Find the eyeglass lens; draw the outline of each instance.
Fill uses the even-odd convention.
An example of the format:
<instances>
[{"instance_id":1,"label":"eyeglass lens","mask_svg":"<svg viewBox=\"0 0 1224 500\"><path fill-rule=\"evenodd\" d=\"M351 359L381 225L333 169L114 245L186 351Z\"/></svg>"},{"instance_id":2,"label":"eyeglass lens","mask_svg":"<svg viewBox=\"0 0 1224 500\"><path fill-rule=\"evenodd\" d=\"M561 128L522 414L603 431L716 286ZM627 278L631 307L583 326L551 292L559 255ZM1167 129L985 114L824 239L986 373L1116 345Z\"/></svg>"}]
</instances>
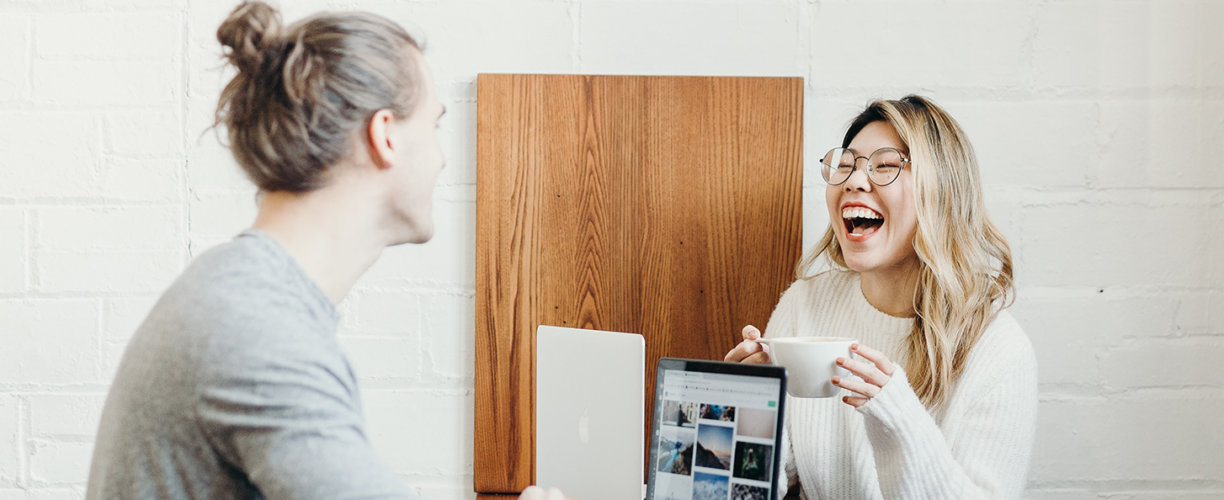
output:
<instances>
[{"instance_id":1,"label":"eyeglass lens","mask_svg":"<svg viewBox=\"0 0 1224 500\"><path fill-rule=\"evenodd\" d=\"M847 181L861 161L865 159L865 163L860 166L868 175L870 181L878 186L888 185L896 179L900 172L903 165L903 158L897 150L890 148L882 148L874 152L867 158L857 157L852 151L842 148L836 148L829 151L822 159L822 175L828 184L839 185Z\"/></svg>"}]
</instances>

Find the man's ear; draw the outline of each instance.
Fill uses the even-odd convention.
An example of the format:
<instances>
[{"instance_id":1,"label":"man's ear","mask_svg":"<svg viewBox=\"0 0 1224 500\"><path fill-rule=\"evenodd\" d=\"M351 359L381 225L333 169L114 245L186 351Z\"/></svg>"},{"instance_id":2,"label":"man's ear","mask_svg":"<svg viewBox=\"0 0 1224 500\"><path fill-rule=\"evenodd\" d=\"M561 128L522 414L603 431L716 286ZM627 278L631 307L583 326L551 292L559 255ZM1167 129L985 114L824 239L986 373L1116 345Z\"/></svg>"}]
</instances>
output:
<instances>
[{"instance_id":1,"label":"man's ear","mask_svg":"<svg viewBox=\"0 0 1224 500\"><path fill-rule=\"evenodd\" d=\"M382 109L375 112L368 125L367 138L369 143L371 159L378 169L391 168L396 147L401 145L393 143L390 129L394 122L395 118L392 112L386 109Z\"/></svg>"}]
</instances>

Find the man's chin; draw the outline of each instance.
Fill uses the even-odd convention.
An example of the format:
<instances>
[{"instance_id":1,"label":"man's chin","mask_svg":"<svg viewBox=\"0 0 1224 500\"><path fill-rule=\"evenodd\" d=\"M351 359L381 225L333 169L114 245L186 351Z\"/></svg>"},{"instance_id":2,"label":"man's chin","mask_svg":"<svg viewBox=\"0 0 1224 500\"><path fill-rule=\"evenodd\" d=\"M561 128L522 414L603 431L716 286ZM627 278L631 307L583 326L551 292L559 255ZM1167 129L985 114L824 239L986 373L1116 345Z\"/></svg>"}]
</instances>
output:
<instances>
[{"instance_id":1,"label":"man's chin","mask_svg":"<svg viewBox=\"0 0 1224 500\"><path fill-rule=\"evenodd\" d=\"M428 242L433 238L434 234L434 228L431 226L428 231L418 235L415 239L409 242L411 243L418 244L422 244Z\"/></svg>"},{"instance_id":2,"label":"man's chin","mask_svg":"<svg viewBox=\"0 0 1224 500\"><path fill-rule=\"evenodd\" d=\"M405 244L422 244L428 242L433 238L435 231L435 227L432 223L422 227L410 228L393 240L389 246L395 246Z\"/></svg>"}]
</instances>

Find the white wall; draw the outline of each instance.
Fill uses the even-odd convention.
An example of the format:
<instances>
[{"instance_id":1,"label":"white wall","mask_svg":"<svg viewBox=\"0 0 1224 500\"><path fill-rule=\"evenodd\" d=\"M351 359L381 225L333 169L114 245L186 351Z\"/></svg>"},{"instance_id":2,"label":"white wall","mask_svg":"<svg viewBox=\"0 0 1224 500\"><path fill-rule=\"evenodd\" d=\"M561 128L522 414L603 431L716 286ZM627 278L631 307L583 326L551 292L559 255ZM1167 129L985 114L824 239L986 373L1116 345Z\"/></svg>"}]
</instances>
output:
<instances>
[{"instance_id":1,"label":"white wall","mask_svg":"<svg viewBox=\"0 0 1224 500\"><path fill-rule=\"evenodd\" d=\"M363 381L372 439L386 460L430 499L471 498L474 277L475 79L476 72L753 75L806 77L805 129L808 163L838 140L843 126L868 99L920 92L933 97L959 119L977 145L993 216L1003 226L1016 254L1020 298L1014 310L1038 349L1041 386L1040 428L1030 480L1030 498L1200 499L1224 497L1224 167L1224 3L1208 1L721 1L507 0L467 1L318 0L284 3L288 20L322 8L358 8L380 12L427 34L430 57L449 112L442 126L449 163L439 187L439 235L429 245L390 249L345 302L342 337ZM207 0L10 0L0 2L0 500L80 498L101 403L126 340L159 293L195 255L246 227L253 214L252 190L206 129L223 79L213 32L233 3ZM809 243L826 222L820 176L808 167L805 216Z\"/></svg>"}]
</instances>

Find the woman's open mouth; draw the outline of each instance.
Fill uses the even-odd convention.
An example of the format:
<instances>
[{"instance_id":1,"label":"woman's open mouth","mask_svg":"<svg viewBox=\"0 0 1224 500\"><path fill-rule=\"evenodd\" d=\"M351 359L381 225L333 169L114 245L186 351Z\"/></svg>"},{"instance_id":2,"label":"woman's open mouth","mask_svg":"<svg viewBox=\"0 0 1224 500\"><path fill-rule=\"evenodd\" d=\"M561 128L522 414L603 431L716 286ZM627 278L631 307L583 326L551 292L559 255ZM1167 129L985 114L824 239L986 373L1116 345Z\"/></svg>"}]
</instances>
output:
<instances>
[{"instance_id":1,"label":"woman's open mouth","mask_svg":"<svg viewBox=\"0 0 1224 500\"><path fill-rule=\"evenodd\" d=\"M860 206L850 206L842 208L842 215L847 234L854 240L860 241L873 234L881 227L884 222L884 217L879 213L871 209Z\"/></svg>"}]
</instances>

